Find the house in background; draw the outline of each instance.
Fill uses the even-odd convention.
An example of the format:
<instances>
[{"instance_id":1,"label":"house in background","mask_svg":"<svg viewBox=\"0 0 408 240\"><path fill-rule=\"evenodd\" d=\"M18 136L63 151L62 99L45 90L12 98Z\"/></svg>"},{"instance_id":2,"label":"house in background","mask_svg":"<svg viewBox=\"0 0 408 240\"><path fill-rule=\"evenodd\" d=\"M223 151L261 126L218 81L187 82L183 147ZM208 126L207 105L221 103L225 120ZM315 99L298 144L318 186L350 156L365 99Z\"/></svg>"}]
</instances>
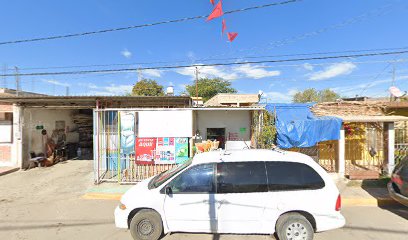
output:
<instances>
[{"instance_id":1,"label":"house in background","mask_svg":"<svg viewBox=\"0 0 408 240\"><path fill-rule=\"evenodd\" d=\"M395 123L395 153L396 161L398 161L407 156L408 156L408 122L406 121L400 121ZM398 115L408 117L408 102L404 101L405 102L399 102L393 101L391 102L385 102L386 110L385 110L388 115Z\"/></svg>"},{"instance_id":2,"label":"house in background","mask_svg":"<svg viewBox=\"0 0 408 240\"><path fill-rule=\"evenodd\" d=\"M11 103L0 102L0 167L18 167L17 147L16 143L21 140L19 135L17 134L20 127L18 119L14 116L18 116L18 108ZM22 91L17 91L13 89L4 88L0 88L0 98L4 98L20 96L43 96L45 95L30 92Z\"/></svg>"},{"instance_id":3,"label":"house in background","mask_svg":"<svg viewBox=\"0 0 408 240\"><path fill-rule=\"evenodd\" d=\"M234 94L224 93L220 93L218 94L207 101L204 104L205 107L245 107L257 105L259 103L260 97L258 94Z\"/></svg>"},{"instance_id":4,"label":"house in background","mask_svg":"<svg viewBox=\"0 0 408 240\"><path fill-rule=\"evenodd\" d=\"M335 166L338 172L355 179L364 179L377 178L382 174L389 174L394 167L396 158L395 153L395 123L407 123L408 117L397 115L389 115L387 112L387 104L383 102L371 101L362 102L358 101L343 101L341 102L323 103L317 104L312 107L312 112L319 116L333 116L342 119L343 123L340 132L340 139L335 143L329 143L336 147L331 156L325 153L325 158L332 158L335 151L336 158ZM324 142L318 149L325 149ZM323 158L322 162L330 163Z\"/></svg>"}]
</instances>

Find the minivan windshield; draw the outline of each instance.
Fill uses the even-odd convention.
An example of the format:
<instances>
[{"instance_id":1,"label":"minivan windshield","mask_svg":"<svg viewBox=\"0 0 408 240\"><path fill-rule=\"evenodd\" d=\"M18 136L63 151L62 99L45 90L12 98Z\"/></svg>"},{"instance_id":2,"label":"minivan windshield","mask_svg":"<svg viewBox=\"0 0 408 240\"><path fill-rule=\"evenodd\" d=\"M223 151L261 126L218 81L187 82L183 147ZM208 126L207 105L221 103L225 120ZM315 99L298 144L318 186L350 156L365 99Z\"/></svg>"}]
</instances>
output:
<instances>
[{"instance_id":1,"label":"minivan windshield","mask_svg":"<svg viewBox=\"0 0 408 240\"><path fill-rule=\"evenodd\" d=\"M172 177L190 165L191 165L192 161L192 159L189 159L189 160L171 169L161 173L157 175L149 182L148 187L149 189L153 189L158 187Z\"/></svg>"}]
</instances>

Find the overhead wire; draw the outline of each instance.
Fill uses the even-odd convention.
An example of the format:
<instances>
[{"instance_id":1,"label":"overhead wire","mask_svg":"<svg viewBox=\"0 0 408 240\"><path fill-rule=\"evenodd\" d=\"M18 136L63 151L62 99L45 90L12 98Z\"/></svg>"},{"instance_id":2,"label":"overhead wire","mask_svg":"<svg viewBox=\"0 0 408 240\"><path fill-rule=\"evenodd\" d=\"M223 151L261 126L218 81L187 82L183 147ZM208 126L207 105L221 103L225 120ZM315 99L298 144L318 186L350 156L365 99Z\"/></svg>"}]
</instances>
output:
<instances>
[{"instance_id":1,"label":"overhead wire","mask_svg":"<svg viewBox=\"0 0 408 240\"><path fill-rule=\"evenodd\" d=\"M36 76L59 75L87 74L98 73L123 72L128 72L148 70L155 69L161 70L162 69L171 69L182 68L197 67L220 66L242 65L247 64L275 63L284 62L312 61L319 60L349 58L367 57L392 55L403 54L408 53L408 50L403 51L377 52L372 53L354 54L346 55L324 56L304 58L280 59L271 60L253 61L247 61L224 63L198 64L190 65L169 65L150 67L131 68L113 69L82 70L74 71L50 72L39 72L23 73L19 73L18 76ZM0 77L14 76L17 74L2 74Z\"/></svg>"},{"instance_id":2,"label":"overhead wire","mask_svg":"<svg viewBox=\"0 0 408 240\"><path fill-rule=\"evenodd\" d=\"M206 18L210 15L200 15L198 16L188 17L170 20L156 22L130 26L114 28L98 30L78 33L67 34L50 36L46 37L41 37L28 39L14 40L0 42L0 45L18 44L21 43L34 42L59 39L77 37L91 35L127 30L148 27L150 27L167 24L181 22ZM304 1L302 0L287 0L285 1L275 2L273 3L255 6L238 9L233 10L224 12L224 15L231 14L239 12L247 11L269 7L289 4Z\"/></svg>"},{"instance_id":3,"label":"overhead wire","mask_svg":"<svg viewBox=\"0 0 408 240\"><path fill-rule=\"evenodd\" d=\"M277 55L253 56L230 58L199 59L195 60L195 62L220 61L227 61L240 60L242 61L246 59L253 59L272 58L283 57L302 56L325 55L333 54L350 53L370 52L379 51L389 51L404 50L408 50L408 47L398 47L394 48L384 48L368 49L356 50L334 51L319 52L309 53L287 54ZM34 70L57 69L82 68L97 67L120 66L148 65L161 64L176 63L180 63L191 62L188 60L175 60L171 61L146 62L122 63L102 64L84 65L62 66L38 67L29 67L25 68L19 67L19 71L30 70ZM318 64L310 64L313 65L321 65L322 63ZM297 65L287 65L290 66L299 66ZM10 68L9 70L14 70L14 68L12 69ZM331 64L330 62L326 64Z\"/></svg>"}]
</instances>

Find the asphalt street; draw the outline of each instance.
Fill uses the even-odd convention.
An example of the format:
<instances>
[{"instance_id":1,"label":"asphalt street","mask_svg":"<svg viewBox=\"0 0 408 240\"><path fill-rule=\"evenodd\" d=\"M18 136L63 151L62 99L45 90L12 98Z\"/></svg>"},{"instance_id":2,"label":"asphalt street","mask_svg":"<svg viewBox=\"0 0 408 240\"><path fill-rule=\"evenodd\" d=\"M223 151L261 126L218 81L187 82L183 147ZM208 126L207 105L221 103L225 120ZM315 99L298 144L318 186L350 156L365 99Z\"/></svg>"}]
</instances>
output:
<instances>
[{"instance_id":1,"label":"asphalt street","mask_svg":"<svg viewBox=\"0 0 408 240\"><path fill-rule=\"evenodd\" d=\"M129 231L115 228L113 212L119 201L114 200L106 200L84 199L82 197L92 182L92 174L89 170L92 166L92 162L87 161L71 162L56 165L51 168L35 169L28 171L20 171L0 177L0 239L15 240L42 240L46 239L61 240L69 239L106 240L131 240ZM348 239L369 240L384 239L391 240L396 239L400 240L407 239L408 233L408 208L400 206L396 208L383 209L378 207L343 207L342 212L348 221L344 228L316 234L314 239L321 240L343 240ZM164 240L204 240L233 239L251 240L272 239L274 237L263 235L223 235L199 234L186 234L176 233L164 237Z\"/></svg>"}]
</instances>

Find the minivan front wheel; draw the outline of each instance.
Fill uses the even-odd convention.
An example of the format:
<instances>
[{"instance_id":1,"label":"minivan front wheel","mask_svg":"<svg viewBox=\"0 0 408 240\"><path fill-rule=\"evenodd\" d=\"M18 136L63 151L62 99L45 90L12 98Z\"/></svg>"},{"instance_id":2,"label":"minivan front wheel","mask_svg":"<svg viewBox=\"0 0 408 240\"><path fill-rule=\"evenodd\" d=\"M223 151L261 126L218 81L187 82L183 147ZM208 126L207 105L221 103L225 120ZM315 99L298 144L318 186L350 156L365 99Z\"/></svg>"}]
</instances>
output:
<instances>
[{"instance_id":1,"label":"minivan front wheel","mask_svg":"<svg viewBox=\"0 0 408 240\"><path fill-rule=\"evenodd\" d=\"M278 236L279 240L312 240L314 236L314 232L313 228L311 224L303 215L296 213L290 213L284 215L279 218L276 227L276 232Z\"/></svg>"},{"instance_id":2,"label":"minivan front wheel","mask_svg":"<svg viewBox=\"0 0 408 240\"><path fill-rule=\"evenodd\" d=\"M163 231L163 227L162 222L160 215L156 212L152 210L144 209L135 214L130 223L130 231L132 236L134 240L156 240L160 239Z\"/></svg>"}]
</instances>

